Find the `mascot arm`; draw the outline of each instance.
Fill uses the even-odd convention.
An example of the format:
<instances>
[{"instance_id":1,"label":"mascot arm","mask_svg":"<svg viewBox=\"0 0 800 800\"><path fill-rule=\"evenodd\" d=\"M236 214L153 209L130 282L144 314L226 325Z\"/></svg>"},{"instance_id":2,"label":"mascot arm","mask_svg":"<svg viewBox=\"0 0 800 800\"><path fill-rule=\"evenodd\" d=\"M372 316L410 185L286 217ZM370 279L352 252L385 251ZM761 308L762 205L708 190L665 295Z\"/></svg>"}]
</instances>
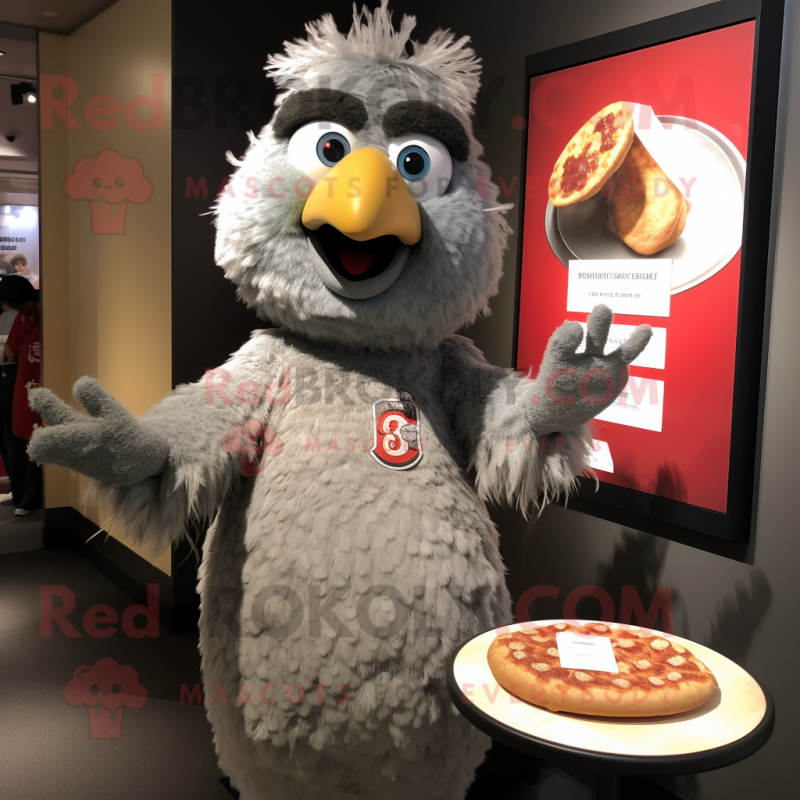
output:
<instances>
[{"instance_id":1,"label":"mascot arm","mask_svg":"<svg viewBox=\"0 0 800 800\"><path fill-rule=\"evenodd\" d=\"M251 418L260 415L258 408L243 405L208 383L224 372L227 384L234 385L253 379L253 342L249 343L220 370L209 372L205 380L179 387L140 417L134 417L93 378L83 377L74 386L74 396L90 414L81 414L47 389L37 388L29 393L31 407L41 415L47 426L34 432L27 451L33 461L66 467L95 479L89 491L100 495L104 511L112 514L104 528L122 524L126 533L152 554L158 554L188 531L191 522L212 518L220 502L241 474L240 459L256 454L258 437L253 435Z\"/></svg>"},{"instance_id":2,"label":"mascot arm","mask_svg":"<svg viewBox=\"0 0 800 800\"><path fill-rule=\"evenodd\" d=\"M586 425L613 402L628 378L627 365L643 351L651 335L650 326L642 325L616 350L604 356L604 349L613 316L609 308L597 305L589 318L585 353L575 353L583 338L583 328L576 322L567 322L557 329L548 343L538 375L533 379L489 365L471 342L458 336L447 339L443 368L445 402L475 473L476 487L482 497L517 503L525 510L537 509L561 494L568 495L576 478L587 465L590 439Z\"/></svg>"}]
</instances>

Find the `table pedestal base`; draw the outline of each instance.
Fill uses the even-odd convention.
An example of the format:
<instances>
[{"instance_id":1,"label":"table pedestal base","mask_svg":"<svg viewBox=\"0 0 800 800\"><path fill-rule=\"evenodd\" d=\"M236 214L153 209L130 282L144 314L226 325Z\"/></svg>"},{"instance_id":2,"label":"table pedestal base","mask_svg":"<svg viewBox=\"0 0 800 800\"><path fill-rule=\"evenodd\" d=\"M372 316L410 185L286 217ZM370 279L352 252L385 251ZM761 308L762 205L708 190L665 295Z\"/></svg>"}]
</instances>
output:
<instances>
[{"instance_id":1,"label":"table pedestal base","mask_svg":"<svg viewBox=\"0 0 800 800\"><path fill-rule=\"evenodd\" d=\"M604 772L598 772L595 777L592 796L593 800L617 800L620 796L620 787L621 779L619 774Z\"/></svg>"}]
</instances>

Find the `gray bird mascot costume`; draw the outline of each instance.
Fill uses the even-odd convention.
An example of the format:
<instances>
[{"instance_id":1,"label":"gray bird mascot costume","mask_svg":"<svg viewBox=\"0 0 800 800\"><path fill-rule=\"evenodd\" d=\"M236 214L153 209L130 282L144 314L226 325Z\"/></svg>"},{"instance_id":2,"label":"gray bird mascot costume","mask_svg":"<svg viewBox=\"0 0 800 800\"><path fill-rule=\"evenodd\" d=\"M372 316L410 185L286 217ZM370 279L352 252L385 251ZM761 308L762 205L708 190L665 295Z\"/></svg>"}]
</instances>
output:
<instances>
[{"instance_id":1,"label":"gray bird mascot costume","mask_svg":"<svg viewBox=\"0 0 800 800\"><path fill-rule=\"evenodd\" d=\"M448 699L444 670L459 642L512 618L496 532L483 501L494 496L532 509L569 490L586 463L585 425L612 401L651 334L645 325L615 352L603 355L612 312L601 306L589 317L586 352L575 353L584 335L578 322L566 323L554 333L535 379L489 365L470 341L453 333L474 320L497 291L508 230L470 121L479 82L479 62L465 40L439 30L425 44L409 43L415 19L404 17L397 31L384 4L373 12L356 12L351 31L342 35L329 15L306 27L308 36L270 59L268 69L281 90L275 115L249 146L217 208L216 259L244 302L278 327L259 331L224 365L193 385L184 385L136 419L90 378L79 379L73 392L90 416L78 412L45 389L31 391L31 403L47 423L30 441L31 457L90 475L128 532L158 553L185 534L192 521L211 519L201 566L200 647L207 708L221 765L246 800L365 797L383 800L462 799L490 742L461 717Z\"/></svg>"}]
</instances>

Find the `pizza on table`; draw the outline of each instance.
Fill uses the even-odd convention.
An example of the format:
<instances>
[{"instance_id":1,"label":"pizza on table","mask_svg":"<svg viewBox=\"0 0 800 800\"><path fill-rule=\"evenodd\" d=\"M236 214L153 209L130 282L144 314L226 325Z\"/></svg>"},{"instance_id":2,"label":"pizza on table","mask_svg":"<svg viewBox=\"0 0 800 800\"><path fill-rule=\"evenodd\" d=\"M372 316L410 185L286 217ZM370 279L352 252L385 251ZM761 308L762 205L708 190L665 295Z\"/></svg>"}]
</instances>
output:
<instances>
[{"instance_id":1,"label":"pizza on table","mask_svg":"<svg viewBox=\"0 0 800 800\"><path fill-rule=\"evenodd\" d=\"M717 682L710 670L685 647L654 632L635 628L618 629L599 622L576 625L560 622L555 624L499 634L490 646L487 657L490 668L497 682L508 691L524 700L547 709L595 716L644 717L675 714L698 708L713 696L717 688ZM584 636L602 636L610 639L618 672L562 668L556 636L560 633L572 633Z\"/></svg>"}]
</instances>

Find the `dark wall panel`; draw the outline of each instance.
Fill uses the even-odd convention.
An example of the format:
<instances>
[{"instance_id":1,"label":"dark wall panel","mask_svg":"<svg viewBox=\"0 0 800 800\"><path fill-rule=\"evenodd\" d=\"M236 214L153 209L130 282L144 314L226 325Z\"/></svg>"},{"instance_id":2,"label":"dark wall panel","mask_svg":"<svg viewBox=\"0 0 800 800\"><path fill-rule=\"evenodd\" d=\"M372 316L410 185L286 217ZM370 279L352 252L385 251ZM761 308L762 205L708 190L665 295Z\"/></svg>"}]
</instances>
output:
<instances>
[{"instance_id":1,"label":"dark wall panel","mask_svg":"<svg viewBox=\"0 0 800 800\"><path fill-rule=\"evenodd\" d=\"M281 51L285 40L304 36L304 24L330 11L342 31L350 27L353 5L347 0L257 4L240 0L229 0L223 13L198 13L198 3L174 0L173 119L173 380L175 384L199 379L205 369L219 365L244 342L253 328L265 326L235 298L235 290L213 261L214 227L208 213L222 182L232 170L224 155L228 150L239 158L247 147L247 131L259 129L271 116L276 90L262 70L269 54ZM412 38L424 41L438 26L452 29L458 36L469 35L484 63L484 75L474 125L508 200L517 201L521 132L511 123L521 111L521 84L524 56L541 46L540 22L554 16L545 4L517 0L508 4L509 16L501 21L491 3L468 6L456 0L392 2L396 25L404 12L417 16L418 24ZM512 238L504 283L507 288L494 302L502 323L482 344L494 362L510 365L515 242ZM514 18L525 23L512 33Z\"/></svg>"},{"instance_id":2,"label":"dark wall panel","mask_svg":"<svg viewBox=\"0 0 800 800\"><path fill-rule=\"evenodd\" d=\"M263 69L268 55L282 49L282 41L302 35L304 23L336 8L337 3L256 3L233 0L217 7L183 0L173 2L173 384L198 380L206 369L218 366L247 339L253 329L266 326L235 297L235 287L226 280L213 258L215 228L209 211L223 181L233 170L225 155L228 150L239 158L247 148L247 131L258 131L271 117L275 93L272 81L266 78ZM339 16L346 17L350 10L346 2L338 2Z\"/></svg>"}]
</instances>

